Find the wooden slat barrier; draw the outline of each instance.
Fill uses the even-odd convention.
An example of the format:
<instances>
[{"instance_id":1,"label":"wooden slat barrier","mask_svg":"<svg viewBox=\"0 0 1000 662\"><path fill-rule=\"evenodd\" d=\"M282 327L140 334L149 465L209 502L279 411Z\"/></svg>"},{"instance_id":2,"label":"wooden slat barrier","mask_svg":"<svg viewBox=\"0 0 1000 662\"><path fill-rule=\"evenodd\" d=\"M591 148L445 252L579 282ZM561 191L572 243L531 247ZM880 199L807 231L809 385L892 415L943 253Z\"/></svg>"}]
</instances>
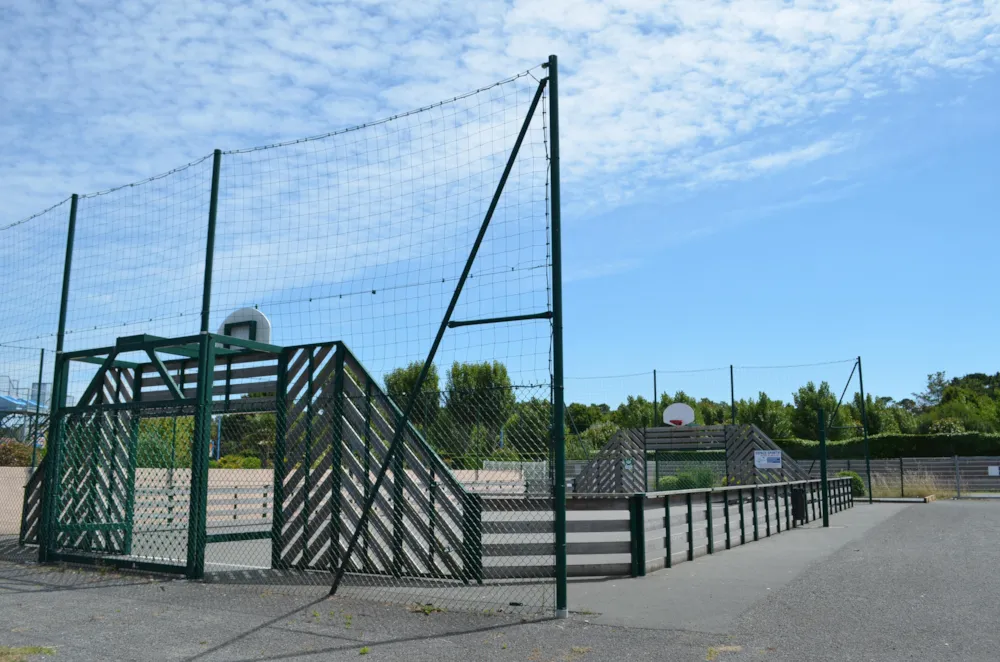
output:
<instances>
[{"instance_id":1,"label":"wooden slat barrier","mask_svg":"<svg viewBox=\"0 0 1000 662\"><path fill-rule=\"evenodd\" d=\"M401 432L400 451L387 468L379 492L370 493L394 437L400 413L396 405L342 343L288 348L285 398L287 427L279 506L275 510L277 551L271 563L276 567L333 572L343 563L343 554L360 521L362 505L372 498L372 511L346 568L351 572L482 582L480 497L452 472L409 422ZM519 472L493 472L489 481L482 475L468 477L482 492L503 494L524 493L524 479Z\"/></svg>"},{"instance_id":2,"label":"wooden slat barrier","mask_svg":"<svg viewBox=\"0 0 1000 662\"><path fill-rule=\"evenodd\" d=\"M821 516L821 488L818 480L748 486L628 495L572 495L567 501L567 539L568 573L570 577L639 575L778 534ZM554 572L554 523L551 518L552 502L548 499L484 497L483 501L484 577L494 579L552 577ZM829 481L831 515L853 505L849 479L838 478ZM806 514L804 522L792 521L793 489L804 490ZM543 513L547 519L534 519Z\"/></svg>"},{"instance_id":3,"label":"wooden slat barrier","mask_svg":"<svg viewBox=\"0 0 1000 662\"><path fill-rule=\"evenodd\" d=\"M646 451L650 452L658 450L720 450L726 448L727 435L726 428L730 426L717 425L713 426L658 427L645 429L644 434Z\"/></svg>"},{"instance_id":4,"label":"wooden slat barrier","mask_svg":"<svg viewBox=\"0 0 1000 662\"><path fill-rule=\"evenodd\" d=\"M819 479L759 485L641 494L645 545L637 564L637 573L642 574L705 555L717 553L736 546L775 535L799 525L792 517L793 489L804 489L806 523L821 517L821 487ZM829 479L830 511L832 515L854 505L848 478Z\"/></svg>"},{"instance_id":5,"label":"wooden slat barrier","mask_svg":"<svg viewBox=\"0 0 1000 662\"><path fill-rule=\"evenodd\" d=\"M711 426L694 426L637 428L618 431L577 475L571 484L575 493L618 493L631 494L646 490L648 481L647 454L672 452L725 451L721 469L730 483L749 484L776 483L791 480L805 480L809 478L808 473L755 425L715 425ZM777 470L758 469L755 465L753 453L758 450L782 451L782 468Z\"/></svg>"},{"instance_id":6,"label":"wooden slat barrier","mask_svg":"<svg viewBox=\"0 0 1000 662\"><path fill-rule=\"evenodd\" d=\"M554 538L553 503L551 499L537 498L507 498L485 496L483 500L483 572L486 579L539 578L554 576ZM617 495L575 495L567 500L567 535L568 575L572 577L628 575L631 567L631 543L628 497Z\"/></svg>"},{"instance_id":7,"label":"wooden slat barrier","mask_svg":"<svg viewBox=\"0 0 1000 662\"><path fill-rule=\"evenodd\" d=\"M645 489L645 455L642 429L628 429L618 431L588 464L575 479L573 492L581 494L634 493Z\"/></svg>"}]
</instances>

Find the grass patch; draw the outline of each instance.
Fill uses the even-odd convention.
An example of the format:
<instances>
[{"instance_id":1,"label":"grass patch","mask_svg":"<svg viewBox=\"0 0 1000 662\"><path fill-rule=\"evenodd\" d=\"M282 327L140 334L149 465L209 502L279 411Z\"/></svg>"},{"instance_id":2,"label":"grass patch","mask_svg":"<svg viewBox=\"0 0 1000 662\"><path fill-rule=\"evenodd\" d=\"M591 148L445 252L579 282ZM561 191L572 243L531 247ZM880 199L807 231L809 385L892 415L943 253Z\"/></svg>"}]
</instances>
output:
<instances>
[{"instance_id":1,"label":"grass patch","mask_svg":"<svg viewBox=\"0 0 1000 662\"><path fill-rule=\"evenodd\" d=\"M420 613L428 616L434 613L442 613L446 610L428 603L423 605L419 604L409 605L408 610L412 613Z\"/></svg>"},{"instance_id":2,"label":"grass patch","mask_svg":"<svg viewBox=\"0 0 1000 662\"><path fill-rule=\"evenodd\" d=\"M719 655L725 653L734 653L742 651L742 646L736 645L721 645L723 646L709 647L706 656L706 662L714 662L719 659Z\"/></svg>"},{"instance_id":3,"label":"grass patch","mask_svg":"<svg viewBox=\"0 0 1000 662\"><path fill-rule=\"evenodd\" d=\"M25 662L30 656L49 655L54 655L56 651L52 648L48 647L34 646L28 646L26 647L0 647L0 662Z\"/></svg>"},{"instance_id":4,"label":"grass patch","mask_svg":"<svg viewBox=\"0 0 1000 662\"><path fill-rule=\"evenodd\" d=\"M360 655L366 655L370 653L369 647L365 646L360 649L359 654Z\"/></svg>"},{"instance_id":5,"label":"grass patch","mask_svg":"<svg viewBox=\"0 0 1000 662\"><path fill-rule=\"evenodd\" d=\"M876 498L925 497L933 495L939 497L954 497L956 493L953 484L942 481L934 475L926 471L903 471L902 484L899 475L883 474L872 474L872 496Z\"/></svg>"}]
</instances>

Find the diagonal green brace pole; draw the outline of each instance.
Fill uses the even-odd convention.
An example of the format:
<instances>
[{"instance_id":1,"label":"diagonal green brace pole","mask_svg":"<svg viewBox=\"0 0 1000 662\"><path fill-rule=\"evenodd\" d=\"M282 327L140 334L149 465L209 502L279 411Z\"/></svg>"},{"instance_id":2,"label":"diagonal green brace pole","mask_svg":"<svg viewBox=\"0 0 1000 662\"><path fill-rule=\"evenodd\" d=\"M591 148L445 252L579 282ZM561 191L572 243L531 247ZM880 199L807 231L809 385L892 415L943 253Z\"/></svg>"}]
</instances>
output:
<instances>
[{"instance_id":1,"label":"diagonal green brace pole","mask_svg":"<svg viewBox=\"0 0 1000 662\"><path fill-rule=\"evenodd\" d=\"M334 595L339 587L362 532L366 527L375 501L395 456L400 450L406 425L420 395L422 386L426 378L460 297L499 201L543 92L548 78L543 78L539 84L518 136L461 274L428 355L409 396L405 407L398 418L392 440L388 448L370 494L366 500L345 553L340 560L329 594Z\"/></svg>"}]
</instances>

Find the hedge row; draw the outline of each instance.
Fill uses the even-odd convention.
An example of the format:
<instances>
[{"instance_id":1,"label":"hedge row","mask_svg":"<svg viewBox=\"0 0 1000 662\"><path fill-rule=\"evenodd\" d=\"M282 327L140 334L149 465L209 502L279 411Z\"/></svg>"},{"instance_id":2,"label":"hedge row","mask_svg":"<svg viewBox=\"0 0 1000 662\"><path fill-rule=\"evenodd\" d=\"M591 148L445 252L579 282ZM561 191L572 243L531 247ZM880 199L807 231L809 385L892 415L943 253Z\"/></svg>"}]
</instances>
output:
<instances>
[{"instance_id":1,"label":"hedge row","mask_svg":"<svg viewBox=\"0 0 1000 662\"><path fill-rule=\"evenodd\" d=\"M1000 456L1000 434L964 432L955 434L910 434L888 433L869 437L870 457L877 459L894 459L900 457L937 457L957 455L962 456ZM806 460L819 458L819 444L815 441L799 439L783 439L774 441L794 459ZM828 443L828 459L852 459L864 457L864 439L857 438Z\"/></svg>"}]
</instances>

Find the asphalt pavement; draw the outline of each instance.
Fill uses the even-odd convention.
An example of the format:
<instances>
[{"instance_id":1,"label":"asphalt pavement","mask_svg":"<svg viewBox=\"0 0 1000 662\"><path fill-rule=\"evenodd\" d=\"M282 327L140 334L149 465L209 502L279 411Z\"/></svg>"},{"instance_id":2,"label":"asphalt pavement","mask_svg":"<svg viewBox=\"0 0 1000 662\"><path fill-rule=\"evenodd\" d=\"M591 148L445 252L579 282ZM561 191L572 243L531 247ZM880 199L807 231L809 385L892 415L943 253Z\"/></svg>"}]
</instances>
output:
<instances>
[{"instance_id":1,"label":"asphalt pavement","mask_svg":"<svg viewBox=\"0 0 1000 662\"><path fill-rule=\"evenodd\" d=\"M202 583L109 572L0 562L0 647L43 646L53 651L45 660L355 660L457 661L478 660L527 660L533 662L661 660L735 662L745 660L997 660L1000 647L1000 502L941 501L929 504L862 504L834 516L831 529L803 528L633 580L573 582L570 593L572 614L569 620L531 619L500 613L438 612L325 595L323 587Z\"/></svg>"}]
</instances>

